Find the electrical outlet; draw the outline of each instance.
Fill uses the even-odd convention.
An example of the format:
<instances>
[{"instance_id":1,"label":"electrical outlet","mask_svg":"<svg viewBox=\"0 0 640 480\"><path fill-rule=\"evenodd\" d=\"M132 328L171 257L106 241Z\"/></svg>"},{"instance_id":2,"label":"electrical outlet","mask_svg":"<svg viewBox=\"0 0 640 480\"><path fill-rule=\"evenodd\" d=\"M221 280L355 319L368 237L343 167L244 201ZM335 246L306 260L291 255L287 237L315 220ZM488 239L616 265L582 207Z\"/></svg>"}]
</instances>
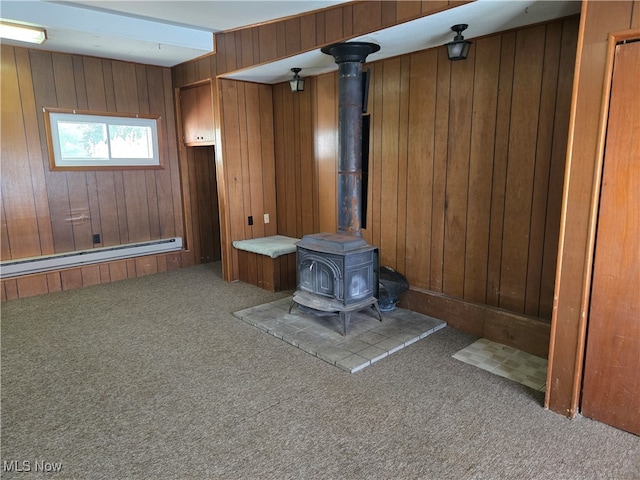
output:
<instances>
[{"instance_id":1,"label":"electrical outlet","mask_svg":"<svg viewBox=\"0 0 640 480\"><path fill-rule=\"evenodd\" d=\"M101 238L100 234L93 234L92 237L92 241L94 245L96 244L100 244L101 242Z\"/></svg>"},{"instance_id":2,"label":"electrical outlet","mask_svg":"<svg viewBox=\"0 0 640 480\"><path fill-rule=\"evenodd\" d=\"M265 213L264 216L264 224L269 224L270 220L269 214L267 213Z\"/></svg>"},{"instance_id":3,"label":"electrical outlet","mask_svg":"<svg viewBox=\"0 0 640 480\"><path fill-rule=\"evenodd\" d=\"M248 225L252 226L253 224L253 216L248 216Z\"/></svg>"}]
</instances>

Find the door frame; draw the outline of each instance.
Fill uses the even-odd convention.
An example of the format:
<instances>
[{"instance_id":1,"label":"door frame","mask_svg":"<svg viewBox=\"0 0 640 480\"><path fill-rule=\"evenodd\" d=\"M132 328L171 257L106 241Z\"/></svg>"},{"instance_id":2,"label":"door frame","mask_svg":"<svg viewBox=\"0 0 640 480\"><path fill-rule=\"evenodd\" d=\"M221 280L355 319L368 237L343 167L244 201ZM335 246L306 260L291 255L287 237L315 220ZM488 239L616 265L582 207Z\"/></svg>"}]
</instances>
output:
<instances>
[{"instance_id":1,"label":"door frame","mask_svg":"<svg viewBox=\"0 0 640 480\"><path fill-rule=\"evenodd\" d=\"M194 148L186 146L183 140L183 126L180 99L181 90L201 85L208 84L211 90L212 106L214 120L215 140L212 146L214 150L216 173L216 178L219 215L219 222L221 241L221 256L223 279L231 282L230 261L230 245L228 231L228 213L226 209L227 203L225 173L225 167L222 160L219 101L219 90L217 78L209 77L182 85L174 88L174 103L176 114L176 122L179 163L179 170L183 220L185 253L183 257L183 266L196 265L200 263L200 248L195 248L198 243L195 239L192 219L191 190L193 186L190 183L187 148Z\"/></svg>"},{"instance_id":2,"label":"door frame","mask_svg":"<svg viewBox=\"0 0 640 480\"><path fill-rule=\"evenodd\" d=\"M587 255L585 261L585 275L583 279L582 291L583 293L580 305L581 314L579 325L579 344L577 349L578 355L575 367L570 412L579 412L581 407L585 357L586 351L586 334L589 320L588 315L591 298L592 276L593 272L598 216L607 132L609 120L609 110L616 46L629 40L633 41L640 40L640 29L630 29L619 32L609 34L607 48L602 100L600 110L600 116L597 143L595 171L593 179L588 229Z\"/></svg>"}]
</instances>

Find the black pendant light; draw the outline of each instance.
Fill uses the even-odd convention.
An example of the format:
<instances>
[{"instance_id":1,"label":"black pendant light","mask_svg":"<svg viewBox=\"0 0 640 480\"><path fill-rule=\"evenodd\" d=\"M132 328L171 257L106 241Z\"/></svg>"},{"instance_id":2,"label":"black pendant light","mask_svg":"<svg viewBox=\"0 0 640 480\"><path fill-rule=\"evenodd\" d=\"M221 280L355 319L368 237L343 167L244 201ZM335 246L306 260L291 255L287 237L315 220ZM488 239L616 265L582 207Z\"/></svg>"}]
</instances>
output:
<instances>
[{"instance_id":1,"label":"black pendant light","mask_svg":"<svg viewBox=\"0 0 640 480\"><path fill-rule=\"evenodd\" d=\"M448 58L453 61L466 59L472 42L464 39L462 32L469 27L467 24L458 24L451 27L451 30L457 33L452 42L446 44L447 48Z\"/></svg>"},{"instance_id":2,"label":"black pendant light","mask_svg":"<svg viewBox=\"0 0 640 480\"><path fill-rule=\"evenodd\" d=\"M300 92L304 90L304 79L299 76L299 72L301 71L301 68L292 68L291 70L294 74L293 78L291 79L289 83L290 83L291 91L294 92Z\"/></svg>"}]
</instances>

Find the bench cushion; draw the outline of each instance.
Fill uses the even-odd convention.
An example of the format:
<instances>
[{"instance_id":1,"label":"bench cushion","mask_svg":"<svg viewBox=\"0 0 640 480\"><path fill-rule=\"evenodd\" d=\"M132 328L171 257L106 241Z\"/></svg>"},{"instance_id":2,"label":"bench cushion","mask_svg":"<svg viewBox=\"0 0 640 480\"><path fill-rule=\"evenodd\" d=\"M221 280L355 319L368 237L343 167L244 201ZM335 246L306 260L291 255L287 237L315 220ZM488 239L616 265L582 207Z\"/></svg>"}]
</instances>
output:
<instances>
[{"instance_id":1,"label":"bench cushion","mask_svg":"<svg viewBox=\"0 0 640 480\"><path fill-rule=\"evenodd\" d=\"M233 246L237 249L246 251L275 258L279 257L279 256L296 252L296 243L301 239L278 235L245 240L233 241Z\"/></svg>"}]
</instances>

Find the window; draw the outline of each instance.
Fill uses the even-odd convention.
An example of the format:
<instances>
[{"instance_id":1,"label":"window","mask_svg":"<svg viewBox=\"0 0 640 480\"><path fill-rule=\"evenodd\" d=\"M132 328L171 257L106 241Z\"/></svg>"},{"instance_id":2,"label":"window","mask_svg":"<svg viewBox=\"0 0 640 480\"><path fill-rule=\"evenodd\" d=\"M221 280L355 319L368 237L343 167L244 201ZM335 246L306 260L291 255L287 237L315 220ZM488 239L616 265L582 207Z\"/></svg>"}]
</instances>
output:
<instances>
[{"instance_id":1,"label":"window","mask_svg":"<svg viewBox=\"0 0 640 480\"><path fill-rule=\"evenodd\" d=\"M158 133L160 117L148 115L111 114L107 113L94 114L90 112L73 110L45 109L45 113L51 170L82 170L163 168L160 161Z\"/></svg>"}]
</instances>

